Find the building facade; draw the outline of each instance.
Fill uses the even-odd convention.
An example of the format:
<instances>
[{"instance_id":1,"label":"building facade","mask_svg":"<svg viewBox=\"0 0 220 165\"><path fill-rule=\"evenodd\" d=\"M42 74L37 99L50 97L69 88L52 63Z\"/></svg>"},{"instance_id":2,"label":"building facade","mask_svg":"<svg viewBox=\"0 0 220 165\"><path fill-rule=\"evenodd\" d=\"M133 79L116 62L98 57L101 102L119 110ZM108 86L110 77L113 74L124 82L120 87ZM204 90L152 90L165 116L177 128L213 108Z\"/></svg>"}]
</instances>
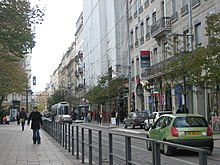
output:
<instances>
[{"instance_id":1,"label":"building facade","mask_svg":"<svg viewBox=\"0 0 220 165\"><path fill-rule=\"evenodd\" d=\"M208 39L205 31L206 23L206 17L216 12L219 12L220 7L216 0L211 0L209 1L203 0L128 0L129 20L130 45L131 63L131 84L132 96L135 104L134 107L141 110L146 109L154 111L169 109L175 112L178 108L178 106L186 103L190 112L193 113L198 113L208 117L210 109L208 105L208 95L210 91L201 89L201 94L197 95L191 91L188 95L185 101L183 95L178 92L179 86L172 82L163 79L161 70L164 66L164 65L171 57L167 51L169 48L169 35L174 33L174 37L179 36L193 36L187 45L188 50L196 49L198 47L208 45ZM167 86L165 85L169 84L174 88L161 92L157 89ZM147 65L141 67L143 61L141 59L144 55L149 57ZM144 85L150 90L142 90Z\"/></svg>"}]
</instances>

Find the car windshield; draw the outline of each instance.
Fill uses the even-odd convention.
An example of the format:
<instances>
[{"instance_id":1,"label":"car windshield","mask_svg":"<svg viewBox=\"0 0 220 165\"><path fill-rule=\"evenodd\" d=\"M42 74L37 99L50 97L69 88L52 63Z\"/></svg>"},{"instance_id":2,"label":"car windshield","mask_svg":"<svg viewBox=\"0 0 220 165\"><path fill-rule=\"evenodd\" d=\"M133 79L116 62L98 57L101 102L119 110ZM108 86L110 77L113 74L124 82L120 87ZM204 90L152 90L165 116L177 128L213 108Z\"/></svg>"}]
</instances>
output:
<instances>
[{"instance_id":1,"label":"car windshield","mask_svg":"<svg viewBox=\"0 0 220 165\"><path fill-rule=\"evenodd\" d=\"M208 124L205 118L204 117L194 116L184 116L182 117L177 117L175 118L173 126L178 128L179 127L208 127Z\"/></svg>"}]
</instances>

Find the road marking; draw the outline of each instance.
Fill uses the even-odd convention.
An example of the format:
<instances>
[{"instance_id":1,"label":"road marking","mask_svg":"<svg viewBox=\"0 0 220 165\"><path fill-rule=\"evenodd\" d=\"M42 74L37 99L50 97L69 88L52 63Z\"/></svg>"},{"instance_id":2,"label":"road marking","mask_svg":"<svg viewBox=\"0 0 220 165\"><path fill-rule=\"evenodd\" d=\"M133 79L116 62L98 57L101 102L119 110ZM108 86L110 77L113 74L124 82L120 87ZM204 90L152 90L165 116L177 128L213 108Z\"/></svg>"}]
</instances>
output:
<instances>
[{"instance_id":1,"label":"road marking","mask_svg":"<svg viewBox=\"0 0 220 165\"><path fill-rule=\"evenodd\" d=\"M115 130L121 131L134 133L139 134L143 132L139 132L135 130L126 129L116 128Z\"/></svg>"}]
</instances>

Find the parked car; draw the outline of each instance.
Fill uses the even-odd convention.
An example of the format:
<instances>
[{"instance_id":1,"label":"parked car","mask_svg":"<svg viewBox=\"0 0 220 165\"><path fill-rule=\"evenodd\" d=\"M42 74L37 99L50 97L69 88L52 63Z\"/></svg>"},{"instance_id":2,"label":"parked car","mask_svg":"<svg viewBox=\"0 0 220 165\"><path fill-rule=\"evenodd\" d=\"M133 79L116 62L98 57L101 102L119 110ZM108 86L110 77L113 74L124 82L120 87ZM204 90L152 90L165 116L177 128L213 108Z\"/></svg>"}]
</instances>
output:
<instances>
[{"instance_id":1,"label":"parked car","mask_svg":"<svg viewBox=\"0 0 220 165\"><path fill-rule=\"evenodd\" d=\"M180 144L185 145L207 149L209 150L209 154L211 155L213 150L214 145L213 140L213 135L212 130L203 116L194 114L164 114L158 119L150 129L147 135L148 138L164 141ZM174 151L178 149L179 148L175 148L168 145L161 145L161 150L163 150L164 154L167 155L172 155ZM151 151L151 143L147 141L147 149Z\"/></svg>"},{"instance_id":2,"label":"parked car","mask_svg":"<svg viewBox=\"0 0 220 165\"><path fill-rule=\"evenodd\" d=\"M161 115L166 114L172 114L172 111L160 111L158 112L153 112L149 117L149 118L144 121L144 128L147 132L149 129Z\"/></svg>"},{"instance_id":3,"label":"parked car","mask_svg":"<svg viewBox=\"0 0 220 165\"><path fill-rule=\"evenodd\" d=\"M130 127L134 128L137 126L140 126L142 128L144 125L144 121L149 117L148 114L149 113L143 112L135 111L137 112L131 112L129 113L127 118L125 118L123 124L124 122L124 126L125 130L128 126L132 126Z\"/></svg>"}]
</instances>

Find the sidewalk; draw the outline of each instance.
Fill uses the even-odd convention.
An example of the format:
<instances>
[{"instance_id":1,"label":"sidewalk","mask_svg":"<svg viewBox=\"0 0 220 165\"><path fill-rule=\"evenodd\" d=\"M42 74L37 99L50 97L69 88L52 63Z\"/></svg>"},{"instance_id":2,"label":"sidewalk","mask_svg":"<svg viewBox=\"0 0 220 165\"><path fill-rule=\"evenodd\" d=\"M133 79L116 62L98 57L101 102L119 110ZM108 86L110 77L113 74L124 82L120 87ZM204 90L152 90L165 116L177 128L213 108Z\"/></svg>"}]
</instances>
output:
<instances>
[{"instance_id":1,"label":"sidewalk","mask_svg":"<svg viewBox=\"0 0 220 165\"><path fill-rule=\"evenodd\" d=\"M80 160L77 160L75 156L72 155L66 150L51 138L48 134L41 130L40 132L42 140L42 144L33 144L32 139L32 130L26 124L25 131L21 131L21 126L18 126L16 122L11 122L10 125L0 125L0 165L77 165L81 164Z\"/></svg>"}]
</instances>

